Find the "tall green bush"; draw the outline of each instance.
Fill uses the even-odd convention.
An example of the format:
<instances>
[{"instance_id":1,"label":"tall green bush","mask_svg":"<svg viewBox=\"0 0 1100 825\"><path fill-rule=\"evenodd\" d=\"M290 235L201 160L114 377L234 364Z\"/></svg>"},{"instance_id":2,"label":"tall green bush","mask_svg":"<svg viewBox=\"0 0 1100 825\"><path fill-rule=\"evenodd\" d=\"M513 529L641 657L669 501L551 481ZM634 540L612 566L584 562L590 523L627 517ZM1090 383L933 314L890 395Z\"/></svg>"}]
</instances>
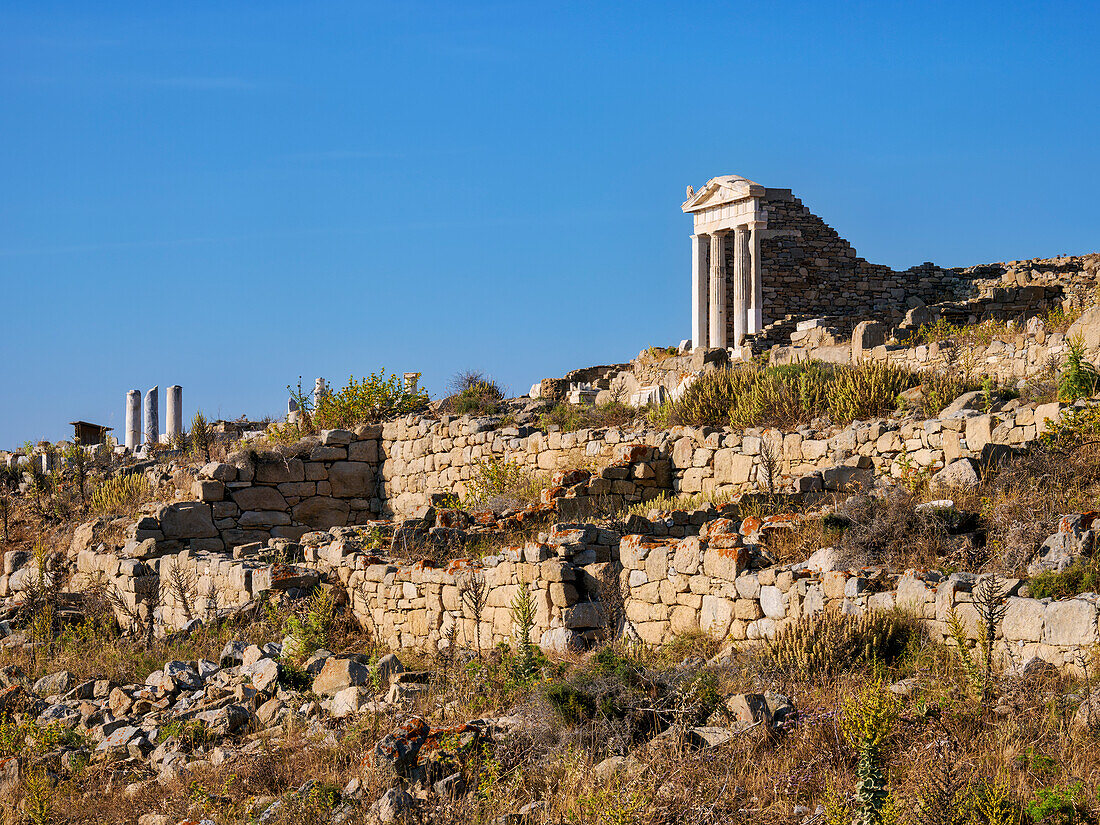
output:
<instances>
[{"instance_id":1,"label":"tall green bush","mask_svg":"<svg viewBox=\"0 0 1100 825\"><path fill-rule=\"evenodd\" d=\"M672 417L679 423L695 426L731 426L737 428L760 426L787 426L827 415L834 423L841 424L890 412L896 407L898 394L920 383L920 376L896 366L880 362L868 362L855 366L825 364L817 360L794 365L772 366L745 365L704 374L691 384L673 407Z\"/></svg>"},{"instance_id":2,"label":"tall green bush","mask_svg":"<svg viewBox=\"0 0 1100 825\"><path fill-rule=\"evenodd\" d=\"M382 370L360 379L350 376L347 385L337 392L324 394L319 398L314 398L311 414L312 424L319 429L332 429L349 428L359 424L375 422L413 412L425 406L428 401L428 394L421 389L411 392L406 390L402 378Z\"/></svg>"}]
</instances>

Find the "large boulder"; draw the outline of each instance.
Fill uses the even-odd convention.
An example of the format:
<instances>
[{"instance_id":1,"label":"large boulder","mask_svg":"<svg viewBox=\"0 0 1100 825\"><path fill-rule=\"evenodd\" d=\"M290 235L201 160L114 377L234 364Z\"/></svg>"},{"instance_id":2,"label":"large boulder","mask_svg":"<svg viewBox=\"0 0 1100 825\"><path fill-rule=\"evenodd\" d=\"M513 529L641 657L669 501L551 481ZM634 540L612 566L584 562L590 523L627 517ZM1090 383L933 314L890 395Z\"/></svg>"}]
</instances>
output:
<instances>
[{"instance_id":1,"label":"large boulder","mask_svg":"<svg viewBox=\"0 0 1100 825\"><path fill-rule=\"evenodd\" d=\"M370 498L374 492L373 474L371 466L364 462L336 461L329 469L329 479L332 495L338 498Z\"/></svg>"},{"instance_id":2,"label":"large boulder","mask_svg":"<svg viewBox=\"0 0 1100 825\"><path fill-rule=\"evenodd\" d=\"M184 502L164 506L157 514L165 540L184 540L198 538L218 538L218 532L214 525L210 505L200 502Z\"/></svg>"},{"instance_id":3,"label":"large boulder","mask_svg":"<svg viewBox=\"0 0 1100 825\"><path fill-rule=\"evenodd\" d=\"M945 467L933 475L930 481L930 486L934 489L976 489L981 482L976 463L972 458L960 458Z\"/></svg>"},{"instance_id":4,"label":"large boulder","mask_svg":"<svg viewBox=\"0 0 1100 825\"><path fill-rule=\"evenodd\" d=\"M326 660L320 672L314 680L312 687L313 692L322 695L332 697L344 689L355 686L372 686L374 682L374 676L370 668L354 659L333 657Z\"/></svg>"},{"instance_id":5,"label":"large boulder","mask_svg":"<svg viewBox=\"0 0 1100 825\"><path fill-rule=\"evenodd\" d=\"M402 776L415 765L420 748L427 739L430 732L429 726L423 719L414 716L408 719L379 741L373 752L373 760L377 768Z\"/></svg>"},{"instance_id":6,"label":"large boulder","mask_svg":"<svg viewBox=\"0 0 1100 825\"><path fill-rule=\"evenodd\" d=\"M1089 350L1100 350L1100 307L1091 307L1083 312L1081 316L1070 326L1066 334L1066 339L1080 338Z\"/></svg>"},{"instance_id":7,"label":"large boulder","mask_svg":"<svg viewBox=\"0 0 1100 825\"><path fill-rule=\"evenodd\" d=\"M292 514L294 521L307 525L317 530L327 530L337 526L346 526L350 509L348 503L335 498L324 496L314 496L303 501L293 507Z\"/></svg>"}]
</instances>

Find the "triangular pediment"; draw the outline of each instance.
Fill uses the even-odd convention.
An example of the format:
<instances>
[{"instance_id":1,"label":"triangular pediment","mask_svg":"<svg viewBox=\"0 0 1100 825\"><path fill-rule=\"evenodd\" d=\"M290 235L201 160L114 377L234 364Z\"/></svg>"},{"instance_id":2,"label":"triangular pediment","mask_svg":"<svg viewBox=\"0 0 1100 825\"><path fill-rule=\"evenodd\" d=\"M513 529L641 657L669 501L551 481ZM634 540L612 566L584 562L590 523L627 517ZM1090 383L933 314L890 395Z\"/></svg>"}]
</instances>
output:
<instances>
[{"instance_id":1,"label":"triangular pediment","mask_svg":"<svg viewBox=\"0 0 1100 825\"><path fill-rule=\"evenodd\" d=\"M698 192L693 191L682 205L682 211L687 212L692 212L722 204L732 202L754 196L760 196L764 194L764 187L748 179L734 175L712 178Z\"/></svg>"}]
</instances>

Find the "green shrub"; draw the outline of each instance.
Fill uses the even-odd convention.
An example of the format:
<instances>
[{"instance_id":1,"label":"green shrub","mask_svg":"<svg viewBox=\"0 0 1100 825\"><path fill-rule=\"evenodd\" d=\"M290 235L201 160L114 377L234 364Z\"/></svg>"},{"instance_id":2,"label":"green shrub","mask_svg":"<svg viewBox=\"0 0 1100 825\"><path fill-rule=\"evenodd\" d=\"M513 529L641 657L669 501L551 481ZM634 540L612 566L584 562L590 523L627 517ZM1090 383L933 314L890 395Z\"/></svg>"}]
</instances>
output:
<instances>
[{"instance_id":1,"label":"green shrub","mask_svg":"<svg viewBox=\"0 0 1100 825\"><path fill-rule=\"evenodd\" d=\"M766 641L766 655L772 664L782 671L811 676L830 676L857 667L880 663L886 666L902 655L919 632L918 624L908 615L894 611L869 611L858 617L844 615L833 608L814 615L803 615L797 621L782 628L773 639Z\"/></svg>"},{"instance_id":2,"label":"green shrub","mask_svg":"<svg viewBox=\"0 0 1100 825\"><path fill-rule=\"evenodd\" d=\"M540 415L539 426L545 430L551 425L557 425L562 432L573 432L580 429L619 426L627 425L639 417L641 411L615 400L593 405L577 405L566 402L559 403Z\"/></svg>"},{"instance_id":3,"label":"green shrub","mask_svg":"<svg viewBox=\"0 0 1100 825\"><path fill-rule=\"evenodd\" d=\"M1096 367L1087 361L1085 355L1085 345L1078 337L1068 341L1068 350L1062 372L1058 382L1058 400L1066 402L1073 402L1080 398L1092 396L1096 391L1099 378Z\"/></svg>"},{"instance_id":4,"label":"green shrub","mask_svg":"<svg viewBox=\"0 0 1100 825\"><path fill-rule=\"evenodd\" d=\"M731 369L704 373L689 385L673 407L673 416L679 423L695 426L724 426L728 423L731 410L739 397L751 388L754 373L748 369Z\"/></svg>"},{"instance_id":5,"label":"green shrub","mask_svg":"<svg viewBox=\"0 0 1100 825\"><path fill-rule=\"evenodd\" d=\"M674 422L695 426L731 426L736 429L759 426L787 426L827 415L835 424L846 424L858 418L868 418L887 413L895 409L898 394L921 382L918 375L887 363L867 362L854 366L824 364L818 360L799 364L763 367L756 365L745 365L704 374L691 384L671 409Z\"/></svg>"},{"instance_id":6,"label":"green shrub","mask_svg":"<svg viewBox=\"0 0 1100 825\"><path fill-rule=\"evenodd\" d=\"M311 592L306 604L303 616L292 614L286 620L285 631L290 640L289 649L285 651L288 659L300 660L329 645L335 616L335 608L331 595L326 587L318 584Z\"/></svg>"},{"instance_id":7,"label":"green shrub","mask_svg":"<svg viewBox=\"0 0 1100 825\"><path fill-rule=\"evenodd\" d=\"M500 387L493 381L485 379L478 379L468 385L452 398L451 405L455 413L459 415L471 414L476 415L485 415L492 414L498 411L500 407L500 401L504 399L504 394Z\"/></svg>"},{"instance_id":8,"label":"green shrub","mask_svg":"<svg viewBox=\"0 0 1100 825\"><path fill-rule=\"evenodd\" d=\"M544 695L554 709L567 722L573 724L580 724L594 717L597 709L595 700L589 694L566 682L553 682L544 688Z\"/></svg>"},{"instance_id":9,"label":"green shrub","mask_svg":"<svg viewBox=\"0 0 1100 825\"><path fill-rule=\"evenodd\" d=\"M866 362L853 369L842 369L835 375L828 393L830 417L837 423L870 418L890 412L895 408L897 396L914 385L915 379L912 373L884 362Z\"/></svg>"},{"instance_id":10,"label":"green shrub","mask_svg":"<svg viewBox=\"0 0 1100 825\"><path fill-rule=\"evenodd\" d=\"M1064 787L1056 786L1037 790L1033 798L1024 808L1032 822L1054 825L1077 825L1095 821L1090 817L1086 803L1087 795L1083 782L1078 781Z\"/></svg>"},{"instance_id":11,"label":"green shrub","mask_svg":"<svg viewBox=\"0 0 1100 825\"><path fill-rule=\"evenodd\" d=\"M1066 452L1074 449L1083 443L1100 439L1100 406L1091 406L1083 408L1064 411L1058 422L1054 423L1039 439L1040 444L1044 450L1055 452Z\"/></svg>"},{"instance_id":12,"label":"green shrub","mask_svg":"<svg viewBox=\"0 0 1100 825\"><path fill-rule=\"evenodd\" d=\"M1027 584L1033 598L1048 598L1057 599L1068 598L1082 593L1100 591L1100 573L1094 561L1077 559L1062 571L1045 571L1029 578Z\"/></svg>"},{"instance_id":13,"label":"green shrub","mask_svg":"<svg viewBox=\"0 0 1100 825\"><path fill-rule=\"evenodd\" d=\"M315 429L347 429L359 424L375 422L407 414L421 409L428 403L428 394L420 388L413 392L406 391L402 377L381 371L360 379L350 376L347 385L338 392L325 394L312 400L312 410L308 401L303 396L299 403L303 416Z\"/></svg>"},{"instance_id":14,"label":"green shrub","mask_svg":"<svg viewBox=\"0 0 1100 825\"><path fill-rule=\"evenodd\" d=\"M130 512L150 497L152 491L149 481L143 474L133 473L105 480L96 487L91 496L91 506L94 511L102 515L109 515Z\"/></svg>"},{"instance_id":15,"label":"green shrub","mask_svg":"<svg viewBox=\"0 0 1100 825\"><path fill-rule=\"evenodd\" d=\"M963 376L953 371L929 371L923 374L920 384L922 391L920 410L923 414L929 417L934 417L945 407L965 392L979 388L974 382L968 380Z\"/></svg>"},{"instance_id":16,"label":"green shrub","mask_svg":"<svg viewBox=\"0 0 1100 825\"><path fill-rule=\"evenodd\" d=\"M498 456L486 460L480 460L474 466L474 476L466 482L466 494L461 500L462 507L469 510L486 509L497 511L521 508L538 502L546 482L526 465Z\"/></svg>"}]
</instances>

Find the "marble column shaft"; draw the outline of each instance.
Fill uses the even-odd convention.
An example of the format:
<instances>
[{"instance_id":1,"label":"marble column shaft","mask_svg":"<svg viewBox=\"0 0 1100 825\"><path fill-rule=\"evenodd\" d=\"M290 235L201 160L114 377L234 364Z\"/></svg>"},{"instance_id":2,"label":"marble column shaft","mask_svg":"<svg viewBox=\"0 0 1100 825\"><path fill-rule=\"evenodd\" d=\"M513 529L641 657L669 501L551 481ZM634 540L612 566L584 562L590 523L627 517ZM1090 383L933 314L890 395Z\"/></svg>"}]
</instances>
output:
<instances>
[{"instance_id":1,"label":"marble column shaft","mask_svg":"<svg viewBox=\"0 0 1100 825\"><path fill-rule=\"evenodd\" d=\"M132 451L136 449L141 440L141 392L135 389L127 392L126 401L125 430L125 446Z\"/></svg>"},{"instance_id":2,"label":"marble column shaft","mask_svg":"<svg viewBox=\"0 0 1100 825\"><path fill-rule=\"evenodd\" d=\"M159 442L159 386L155 386L146 393L144 401L144 444L155 444Z\"/></svg>"},{"instance_id":3,"label":"marble column shaft","mask_svg":"<svg viewBox=\"0 0 1100 825\"><path fill-rule=\"evenodd\" d=\"M692 281L692 320L691 335L693 348L706 347L708 343L709 327L708 320L709 308L708 285L709 273L707 267L708 247L709 241L707 235L691 235Z\"/></svg>"},{"instance_id":4,"label":"marble column shaft","mask_svg":"<svg viewBox=\"0 0 1100 825\"><path fill-rule=\"evenodd\" d=\"M762 316L762 304L763 298L762 289L761 244L760 229L754 226L751 230L751 286L748 330L749 334L758 334L763 330Z\"/></svg>"},{"instance_id":5,"label":"marble column shaft","mask_svg":"<svg viewBox=\"0 0 1100 825\"><path fill-rule=\"evenodd\" d=\"M708 347L723 348L727 346L726 323L726 288L724 244L726 232L718 231L710 234L710 248L709 261L710 265L709 304L709 334Z\"/></svg>"},{"instance_id":6,"label":"marble column shaft","mask_svg":"<svg viewBox=\"0 0 1100 825\"><path fill-rule=\"evenodd\" d=\"M750 233L746 227L738 227L734 232L733 264L734 296L734 346L741 346L749 329L749 307L752 290L751 272L752 264L750 249Z\"/></svg>"},{"instance_id":7,"label":"marble column shaft","mask_svg":"<svg viewBox=\"0 0 1100 825\"><path fill-rule=\"evenodd\" d=\"M178 385L172 385L167 388L166 403L166 432L170 440L182 435L183 430L182 411L182 387Z\"/></svg>"}]
</instances>

